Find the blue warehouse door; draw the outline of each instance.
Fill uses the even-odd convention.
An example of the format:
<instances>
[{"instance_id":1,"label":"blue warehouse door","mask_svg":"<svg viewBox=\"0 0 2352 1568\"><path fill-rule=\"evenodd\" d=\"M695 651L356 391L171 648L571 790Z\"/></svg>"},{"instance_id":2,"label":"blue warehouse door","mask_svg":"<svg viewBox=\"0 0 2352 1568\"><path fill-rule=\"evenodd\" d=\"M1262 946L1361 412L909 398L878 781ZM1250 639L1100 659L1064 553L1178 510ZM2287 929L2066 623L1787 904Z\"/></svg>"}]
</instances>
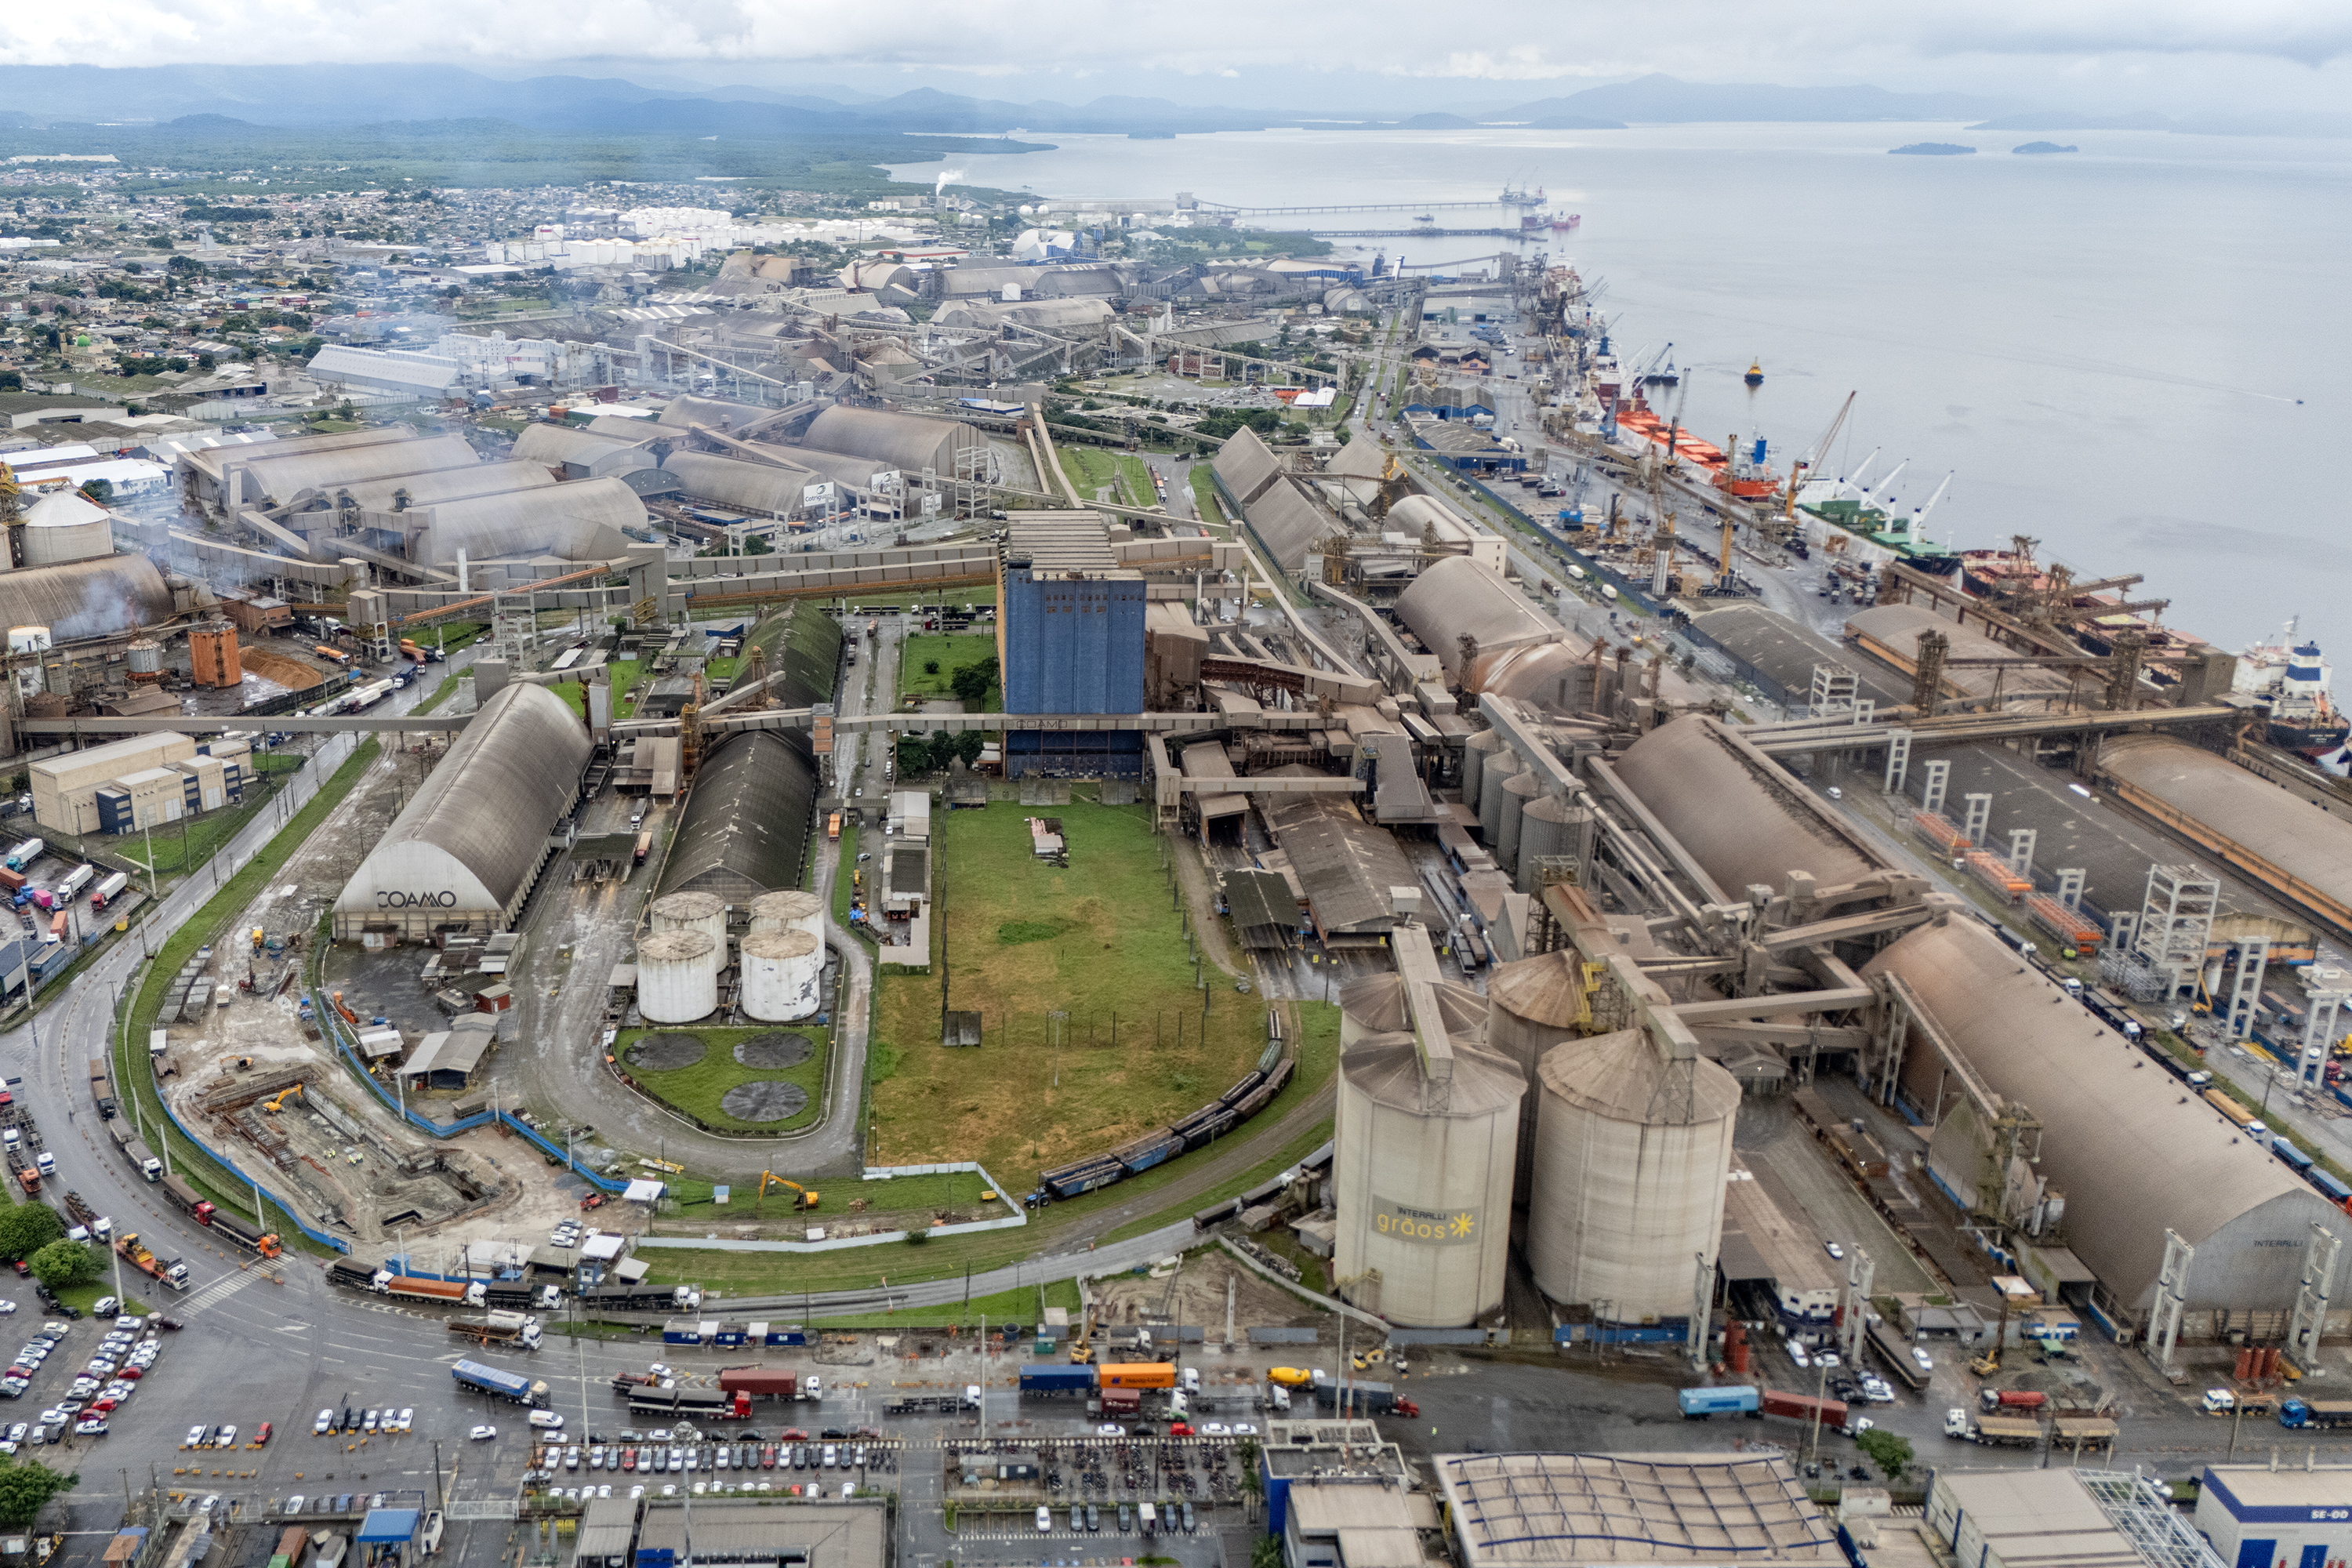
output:
<instances>
[{"instance_id":1,"label":"blue warehouse door","mask_svg":"<svg viewBox=\"0 0 2352 1568\"><path fill-rule=\"evenodd\" d=\"M2271 1568L2275 1559L2275 1539L2243 1539L2241 1542L2235 1568Z\"/></svg>"},{"instance_id":2,"label":"blue warehouse door","mask_svg":"<svg viewBox=\"0 0 2352 1568\"><path fill-rule=\"evenodd\" d=\"M2299 1568L2326 1568L2329 1548L2325 1543L2305 1545L2301 1552Z\"/></svg>"}]
</instances>

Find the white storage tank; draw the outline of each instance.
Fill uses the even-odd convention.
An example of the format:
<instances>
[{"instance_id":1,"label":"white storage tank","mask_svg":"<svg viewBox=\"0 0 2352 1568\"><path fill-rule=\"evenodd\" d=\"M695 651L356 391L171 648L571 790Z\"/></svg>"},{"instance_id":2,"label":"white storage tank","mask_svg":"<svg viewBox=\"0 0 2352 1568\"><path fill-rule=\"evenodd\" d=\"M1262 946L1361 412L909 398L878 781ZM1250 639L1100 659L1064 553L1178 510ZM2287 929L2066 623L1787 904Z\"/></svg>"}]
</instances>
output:
<instances>
[{"instance_id":1,"label":"white storage tank","mask_svg":"<svg viewBox=\"0 0 2352 1568\"><path fill-rule=\"evenodd\" d=\"M718 1007L717 968L710 963L714 942L709 935L697 931L671 931L650 935L639 943L637 964L638 1006L646 1024L673 1025L692 1023L709 1016Z\"/></svg>"},{"instance_id":2,"label":"white storage tank","mask_svg":"<svg viewBox=\"0 0 2352 1568\"><path fill-rule=\"evenodd\" d=\"M1568 1041L1546 1052L1538 1069L1536 1136L1526 1240L1530 1270L1538 1288L1557 1303L1597 1307L1618 1323L1689 1317L1702 1268L1711 1279L1718 1248L1740 1089L1728 1070L1706 1058L1671 1064L1640 1030L1625 1030Z\"/></svg>"},{"instance_id":3,"label":"white storage tank","mask_svg":"<svg viewBox=\"0 0 2352 1568\"><path fill-rule=\"evenodd\" d=\"M1340 1044L1343 1050L1365 1036L1407 1032L1411 1027L1404 979L1394 973L1364 976L1341 985L1339 994L1341 1015ZM1488 1010L1487 999L1471 987L1441 981L1433 986L1440 1017L1449 1033L1457 1038L1466 1035L1475 1040L1484 1027Z\"/></svg>"},{"instance_id":4,"label":"white storage tank","mask_svg":"<svg viewBox=\"0 0 2352 1568\"><path fill-rule=\"evenodd\" d=\"M1511 1194L1523 1078L1508 1058L1457 1036L1454 1041L1451 1081L1441 1089L1424 1079L1415 1036L1401 1033L1363 1035L1342 1051L1334 1176L1337 1230L1335 1272L1343 1296L1395 1325L1463 1328L1503 1304L1511 1226Z\"/></svg>"},{"instance_id":5,"label":"white storage tank","mask_svg":"<svg viewBox=\"0 0 2352 1568\"><path fill-rule=\"evenodd\" d=\"M756 933L786 931L802 931L822 942L824 935L824 905L815 893L802 889L783 889L761 895L750 904L751 931Z\"/></svg>"},{"instance_id":6,"label":"white storage tank","mask_svg":"<svg viewBox=\"0 0 2352 1568\"><path fill-rule=\"evenodd\" d=\"M1465 744L1462 782L1463 802L1475 813L1480 811L1482 783L1486 765L1505 745L1504 738L1498 731L1487 730L1471 737Z\"/></svg>"},{"instance_id":7,"label":"white storage tank","mask_svg":"<svg viewBox=\"0 0 2352 1568\"><path fill-rule=\"evenodd\" d=\"M110 512L74 489L52 490L25 510L20 537L24 564L28 567L60 564L111 555L114 549Z\"/></svg>"},{"instance_id":8,"label":"white storage tank","mask_svg":"<svg viewBox=\"0 0 2352 1568\"><path fill-rule=\"evenodd\" d=\"M142 639L130 644L127 650L129 676L132 680L145 682L161 680L163 653L160 645L152 640Z\"/></svg>"},{"instance_id":9,"label":"white storage tank","mask_svg":"<svg viewBox=\"0 0 2352 1568\"><path fill-rule=\"evenodd\" d=\"M809 1017L819 1009L824 951L819 939L802 930L751 931L740 942L741 1005L746 1015L759 1022L781 1022Z\"/></svg>"},{"instance_id":10,"label":"white storage tank","mask_svg":"<svg viewBox=\"0 0 2352 1568\"><path fill-rule=\"evenodd\" d=\"M727 955L726 902L716 894L690 891L675 893L654 900L650 907L651 929L656 933L694 931L712 938L713 946L706 961L714 978L725 967Z\"/></svg>"}]
</instances>

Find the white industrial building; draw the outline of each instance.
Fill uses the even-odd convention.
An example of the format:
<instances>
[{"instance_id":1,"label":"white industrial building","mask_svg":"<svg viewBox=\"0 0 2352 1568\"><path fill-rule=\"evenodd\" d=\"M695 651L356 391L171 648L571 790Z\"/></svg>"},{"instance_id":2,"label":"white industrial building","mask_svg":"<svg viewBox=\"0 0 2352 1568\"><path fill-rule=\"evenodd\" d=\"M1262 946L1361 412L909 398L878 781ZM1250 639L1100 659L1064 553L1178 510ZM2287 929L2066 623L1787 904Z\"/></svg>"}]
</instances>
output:
<instances>
[{"instance_id":1,"label":"white industrial building","mask_svg":"<svg viewBox=\"0 0 2352 1568\"><path fill-rule=\"evenodd\" d=\"M1836 1568L1848 1562L1837 1538L1837 1523L1810 1499L1789 1457L1776 1451L1758 1454L1518 1453L1440 1455L1435 1463L1445 1518L1462 1568L1578 1568L1595 1563L1675 1563L1707 1568L1770 1563L1784 1568ZM1974 1557L1963 1557L1969 1568L1986 1568Z\"/></svg>"},{"instance_id":2,"label":"white industrial building","mask_svg":"<svg viewBox=\"0 0 2352 1568\"><path fill-rule=\"evenodd\" d=\"M331 343L320 350L308 367L309 374L322 388L390 394L436 400L448 395L457 384L461 367L454 361L434 354L398 350L384 350Z\"/></svg>"},{"instance_id":3,"label":"white industrial building","mask_svg":"<svg viewBox=\"0 0 2352 1568\"><path fill-rule=\"evenodd\" d=\"M2072 1468L1962 1470L1937 1468L1920 1528L1941 1548L1936 1560L1984 1568L2222 1568L2221 1561L2170 1502L2169 1492L2137 1474Z\"/></svg>"},{"instance_id":4,"label":"white industrial building","mask_svg":"<svg viewBox=\"0 0 2352 1568\"><path fill-rule=\"evenodd\" d=\"M2352 1468L2338 1465L2306 1468L2243 1465L2205 1468L2193 1516L2196 1528L2229 1568L2331 1568L2352 1558Z\"/></svg>"}]
</instances>

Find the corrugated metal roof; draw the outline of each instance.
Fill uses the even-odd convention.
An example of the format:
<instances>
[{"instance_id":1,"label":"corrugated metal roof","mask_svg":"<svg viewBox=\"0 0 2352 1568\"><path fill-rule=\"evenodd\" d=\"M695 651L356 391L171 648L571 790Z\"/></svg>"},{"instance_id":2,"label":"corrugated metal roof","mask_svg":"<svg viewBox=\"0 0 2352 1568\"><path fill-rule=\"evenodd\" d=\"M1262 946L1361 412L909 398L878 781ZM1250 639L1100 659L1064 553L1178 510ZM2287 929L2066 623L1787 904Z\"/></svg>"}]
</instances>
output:
<instances>
[{"instance_id":1,"label":"corrugated metal roof","mask_svg":"<svg viewBox=\"0 0 2352 1568\"><path fill-rule=\"evenodd\" d=\"M256 500L255 489L281 505L309 489L331 494L335 488L395 474L410 474L476 465L478 457L462 436L447 433L320 448L298 438L262 447L218 448L186 455L182 461L200 464L245 466L248 470L246 497L249 504Z\"/></svg>"},{"instance_id":2,"label":"corrugated metal roof","mask_svg":"<svg viewBox=\"0 0 2352 1568\"><path fill-rule=\"evenodd\" d=\"M1618 776L1693 856L1726 894L1737 898L1751 884L1781 889L1790 870L1810 872L1821 887L1856 881L1878 868L1875 861L1835 828L1790 775L1738 748L1715 720L1694 713L1675 720L1633 743L1615 765Z\"/></svg>"},{"instance_id":3,"label":"corrugated metal roof","mask_svg":"<svg viewBox=\"0 0 2352 1568\"><path fill-rule=\"evenodd\" d=\"M1396 615L1442 663L1448 674L1459 678L1461 658L1460 638L1465 635L1475 637L1480 656L1559 637L1563 631L1492 569L1465 556L1450 556L1432 563L1397 598Z\"/></svg>"},{"instance_id":4,"label":"corrugated metal roof","mask_svg":"<svg viewBox=\"0 0 2352 1568\"><path fill-rule=\"evenodd\" d=\"M1288 857L1319 926L1327 932L1386 931L1394 924L1391 888L1419 886L1419 879L1390 832L1364 823L1347 804L1333 804L1328 796L1270 796L1262 809L1275 839Z\"/></svg>"},{"instance_id":5,"label":"corrugated metal roof","mask_svg":"<svg viewBox=\"0 0 2352 1568\"><path fill-rule=\"evenodd\" d=\"M104 636L168 618L172 612L172 596L156 567L143 555L124 555L0 573L0 626L48 626L53 643Z\"/></svg>"},{"instance_id":6,"label":"corrugated metal roof","mask_svg":"<svg viewBox=\"0 0 2352 1568\"><path fill-rule=\"evenodd\" d=\"M467 868L503 909L510 905L540 862L548 834L575 795L592 747L583 723L565 702L543 686L512 684L486 701L371 852L371 863L411 841L430 844ZM339 907L373 908L379 880L364 861L348 885Z\"/></svg>"},{"instance_id":7,"label":"corrugated metal roof","mask_svg":"<svg viewBox=\"0 0 2352 1568\"><path fill-rule=\"evenodd\" d=\"M586 467L617 452L634 450L664 432L653 427L631 431L634 439L542 421L528 426L517 438L511 455L517 459L548 466L572 464ZM648 426L649 421L630 421L634 426Z\"/></svg>"},{"instance_id":8,"label":"corrugated metal roof","mask_svg":"<svg viewBox=\"0 0 2352 1568\"><path fill-rule=\"evenodd\" d=\"M677 477L688 495L714 503L786 517L798 517L803 508L804 488L822 482L820 476L804 468L772 466L720 455L690 451L675 451L662 463L664 470Z\"/></svg>"},{"instance_id":9,"label":"corrugated metal roof","mask_svg":"<svg viewBox=\"0 0 2352 1568\"><path fill-rule=\"evenodd\" d=\"M2113 737L2103 743L2099 755L2100 773L2181 813L2341 904L2352 906L2352 824L2200 748L2172 737L2150 734Z\"/></svg>"},{"instance_id":10,"label":"corrugated metal roof","mask_svg":"<svg viewBox=\"0 0 2352 1568\"><path fill-rule=\"evenodd\" d=\"M1863 610L1847 620L1847 635L1861 640L1863 647L1883 660L1900 659L1899 668L1907 673L1922 632L1937 631L1948 637L1948 659L2026 658L2020 650L1999 643L1971 627L1965 627L1919 605L1885 605ZM2063 672L2024 666L1948 668L1942 679L1947 689L1969 699L1985 700L1997 689L2006 696L2041 698L2067 692L2072 683ZM1880 654L1873 644L1886 650Z\"/></svg>"},{"instance_id":11,"label":"corrugated metal roof","mask_svg":"<svg viewBox=\"0 0 2352 1568\"><path fill-rule=\"evenodd\" d=\"M1280 478L1244 509L1248 527L1280 570L1294 573L1301 568L1312 544L1325 536L1344 531L1337 519L1318 506L1295 483Z\"/></svg>"},{"instance_id":12,"label":"corrugated metal roof","mask_svg":"<svg viewBox=\"0 0 2352 1568\"><path fill-rule=\"evenodd\" d=\"M2064 1239L2120 1300L2136 1309L2152 1302L2168 1226L2200 1248L2223 1232L2241 1226L2255 1244L2210 1248L2192 1268L2189 1308L2286 1307L2294 1296L2310 1222L2341 1224L2341 1214L2267 1152L2039 974L1972 919L1916 930L1881 953L1863 973L1899 974L1992 1093L2032 1110L2042 1124L2040 1172L2065 1198ZM1915 1044L1909 1060L1933 1084L1931 1053ZM1950 1141L1933 1140L1939 1162Z\"/></svg>"},{"instance_id":13,"label":"corrugated metal roof","mask_svg":"<svg viewBox=\"0 0 2352 1568\"><path fill-rule=\"evenodd\" d=\"M753 730L728 739L701 763L663 871L662 894L690 890L714 893L739 906L768 892L800 883L816 792L816 777L806 739L801 734Z\"/></svg>"},{"instance_id":14,"label":"corrugated metal roof","mask_svg":"<svg viewBox=\"0 0 2352 1568\"><path fill-rule=\"evenodd\" d=\"M984 447L987 438L971 426L879 410L835 405L818 414L803 433L804 443L819 449L886 460L910 477L919 477L926 467L943 479L954 478L956 451Z\"/></svg>"},{"instance_id":15,"label":"corrugated metal roof","mask_svg":"<svg viewBox=\"0 0 2352 1568\"><path fill-rule=\"evenodd\" d=\"M1240 428L1222 445L1211 466L1228 491L1246 508L1284 473L1282 464L1253 429Z\"/></svg>"},{"instance_id":16,"label":"corrugated metal roof","mask_svg":"<svg viewBox=\"0 0 2352 1568\"><path fill-rule=\"evenodd\" d=\"M1519 1067L1507 1057L1457 1034L1453 1040L1454 1072L1443 1096L1431 1093L1433 1087L1423 1073L1420 1044L1413 1034L1400 1032L1361 1036L1344 1050L1340 1066L1349 1084L1380 1104L1428 1115L1451 1118L1482 1117L1516 1106L1528 1087Z\"/></svg>"},{"instance_id":17,"label":"corrugated metal roof","mask_svg":"<svg viewBox=\"0 0 2352 1568\"><path fill-rule=\"evenodd\" d=\"M488 463L470 461L457 467L397 474L340 485L325 494L331 502L346 493L363 510L390 511L396 506L396 492L406 491L408 507L436 505L453 500L550 487L557 482L544 463L511 459Z\"/></svg>"},{"instance_id":18,"label":"corrugated metal roof","mask_svg":"<svg viewBox=\"0 0 2352 1568\"><path fill-rule=\"evenodd\" d=\"M449 565L462 548L476 563L495 559L551 556L569 561L614 560L626 554L628 544L624 527L644 527L646 515L643 500L621 479L606 477L434 503L434 522L414 542L412 558L426 564Z\"/></svg>"}]
</instances>

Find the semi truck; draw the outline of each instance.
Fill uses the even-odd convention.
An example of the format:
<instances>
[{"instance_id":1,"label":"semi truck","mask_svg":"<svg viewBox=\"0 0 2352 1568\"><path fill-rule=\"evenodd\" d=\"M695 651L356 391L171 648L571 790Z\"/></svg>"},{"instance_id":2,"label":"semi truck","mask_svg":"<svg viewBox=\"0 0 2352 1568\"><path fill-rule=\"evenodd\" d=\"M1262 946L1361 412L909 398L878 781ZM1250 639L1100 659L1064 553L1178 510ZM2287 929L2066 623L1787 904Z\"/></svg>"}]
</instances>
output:
<instances>
[{"instance_id":1,"label":"semi truck","mask_svg":"<svg viewBox=\"0 0 2352 1568\"><path fill-rule=\"evenodd\" d=\"M446 1325L449 1332L473 1338L485 1344L496 1342L519 1346L523 1349L536 1351L542 1342L541 1322L536 1317L507 1310L492 1310L482 1316L451 1318Z\"/></svg>"},{"instance_id":2,"label":"semi truck","mask_svg":"<svg viewBox=\"0 0 2352 1568\"><path fill-rule=\"evenodd\" d=\"M628 1397L628 1411L633 1415L700 1417L709 1420L749 1420L751 1415L749 1393L728 1393L720 1390L661 1386L633 1389Z\"/></svg>"},{"instance_id":3,"label":"semi truck","mask_svg":"<svg viewBox=\"0 0 2352 1568\"><path fill-rule=\"evenodd\" d=\"M163 1179L164 1170L162 1163L142 1141L134 1138L125 1145L126 1155L149 1183L158 1183Z\"/></svg>"},{"instance_id":4,"label":"semi truck","mask_svg":"<svg viewBox=\"0 0 2352 1568\"><path fill-rule=\"evenodd\" d=\"M188 1274L183 1260L175 1258L168 1260L160 1259L142 1241L137 1234L126 1234L115 1243L115 1251L134 1268L174 1289L184 1292L191 1288Z\"/></svg>"},{"instance_id":5,"label":"semi truck","mask_svg":"<svg viewBox=\"0 0 2352 1568\"><path fill-rule=\"evenodd\" d=\"M93 912L102 911L108 904L120 897L130 884L127 873L118 871L110 874L99 883L92 892L90 902Z\"/></svg>"},{"instance_id":6,"label":"semi truck","mask_svg":"<svg viewBox=\"0 0 2352 1568\"><path fill-rule=\"evenodd\" d=\"M549 1390L546 1383L467 1360L459 1360L452 1368L453 1379L460 1389L469 1389L518 1404L541 1405L546 1402Z\"/></svg>"},{"instance_id":7,"label":"semi truck","mask_svg":"<svg viewBox=\"0 0 2352 1568\"><path fill-rule=\"evenodd\" d=\"M1948 1412L1945 1431L1948 1436L1990 1446L2031 1447L2040 1444L2042 1428L2038 1421L2027 1418L1986 1416L1972 1421L1965 1409L1956 1407Z\"/></svg>"},{"instance_id":8,"label":"semi truck","mask_svg":"<svg viewBox=\"0 0 2352 1568\"><path fill-rule=\"evenodd\" d=\"M1718 1415L1739 1415L1754 1417L1762 1415L1759 1390L1751 1385L1740 1385L1685 1388L1677 1391L1681 1414L1685 1419L1706 1419Z\"/></svg>"},{"instance_id":9,"label":"semi truck","mask_svg":"<svg viewBox=\"0 0 2352 1568\"><path fill-rule=\"evenodd\" d=\"M5 858L5 866L8 870L21 872L25 870L39 858L47 847L44 840L37 837L25 840L9 851Z\"/></svg>"},{"instance_id":10,"label":"semi truck","mask_svg":"<svg viewBox=\"0 0 2352 1568\"><path fill-rule=\"evenodd\" d=\"M236 1212L215 1208L205 1222L213 1229L236 1244L264 1258L278 1257L282 1249L279 1236L270 1233L253 1222L247 1222Z\"/></svg>"},{"instance_id":11,"label":"semi truck","mask_svg":"<svg viewBox=\"0 0 2352 1568\"><path fill-rule=\"evenodd\" d=\"M199 1225L210 1225L215 1205L199 1196L184 1178L173 1175L164 1178L160 1184L165 1196Z\"/></svg>"},{"instance_id":12,"label":"semi truck","mask_svg":"<svg viewBox=\"0 0 2352 1568\"><path fill-rule=\"evenodd\" d=\"M1098 1386L1103 1389L1120 1388L1167 1390L1174 1388L1176 1369L1171 1363L1104 1363L1096 1368Z\"/></svg>"},{"instance_id":13,"label":"semi truck","mask_svg":"<svg viewBox=\"0 0 2352 1568\"><path fill-rule=\"evenodd\" d=\"M727 1393L741 1393L755 1397L794 1399L797 1394L797 1375L793 1371L754 1365L721 1369L718 1375L718 1387Z\"/></svg>"},{"instance_id":14,"label":"semi truck","mask_svg":"<svg viewBox=\"0 0 2352 1568\"><path fill-rule=\"evenodd\" d=\"M421 1279L393 1274L388 1270L380 1270L372 1278L371 1288L377 1293L425 1303L478 1308L484 1305L485 1289L483 1282Z\"/></svg>"},{"instance_id":15,"label":"semi truck","mask_svg":"<svg viewBox=\"0 0 2352 1568\"><path fill-rule=\"evenodd\" d=\"M2278 1415L2279 1425L2290 1428L2327 1428L2352 1425L2352 1401L2315 1400L2290 1397L2282 1403Z\"/></svg>"}]
</instances>

